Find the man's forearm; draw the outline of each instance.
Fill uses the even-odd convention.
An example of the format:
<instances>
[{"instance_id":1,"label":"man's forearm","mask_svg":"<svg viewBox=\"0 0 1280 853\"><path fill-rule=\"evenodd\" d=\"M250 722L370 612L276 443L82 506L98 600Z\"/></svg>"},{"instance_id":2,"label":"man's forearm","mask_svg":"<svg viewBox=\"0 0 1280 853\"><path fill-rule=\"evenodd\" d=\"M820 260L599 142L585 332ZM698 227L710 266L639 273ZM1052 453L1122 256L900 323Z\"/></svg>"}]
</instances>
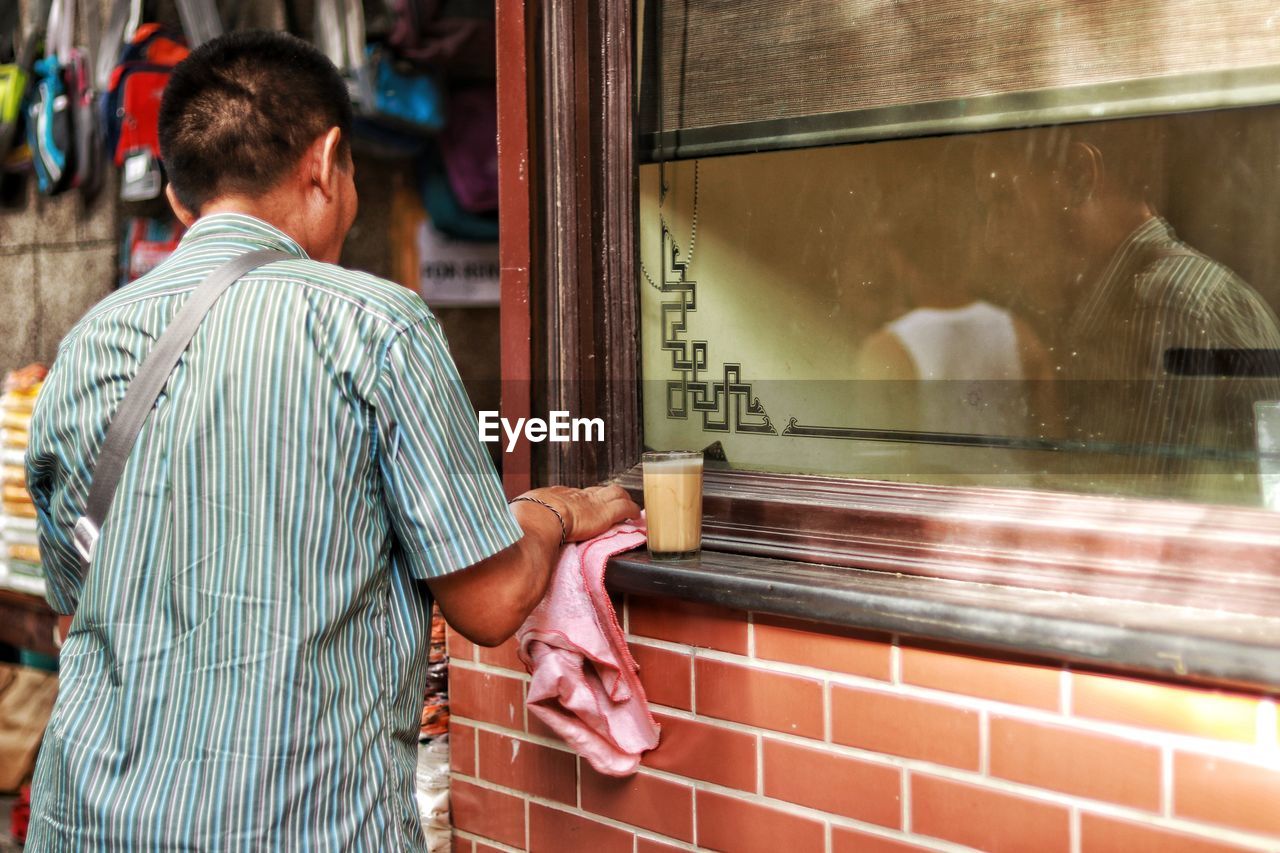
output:
<instances>
[{"instance_id":1,"label":"man's forearm","mask_svg":"<svg viewBox=\"0 0 1280 853\"><path fill-rule=\"evenodd\" d=\"M554 486L534 490L526 495L554 507L555 511L532 501L516 501L511 508L524 534L516 544L466 570L431 581L430 586L447 620L460 634L481 645L496 646L510 637L544 596L563 541L585 541L606 531L613 524L639 515L640 510L623 489L617 486L595 487L583 490Z\"/></svg>"},{"instance_id":2,"label":"man's forearm","mask_svg":"<svg viewBox=\"0 0 1280 853\"><path fill-rule=\"evenodd\" d=\"M552 570L558 558L562 529L556 515L544 506L521 500L511 507L524 535L516 543L463 572L432 582L431 586L446 619L454 629L475 643L486 646L498 646L512 635L545 594Z\"/></svg>"},{"instance_id":3,"label":"man's forearm","mask_svg":"<svg viewBox=\"0 0 1280 853\"><path fill-rule=\"evenodd\" d=\"M520 601L514 603L521 615L512 629L513 633L543 597L559 555L562 539L561 522L553 511L544 506L527 501L518 501L512 504L512 509L518 523L524 532L524 536L515 544L520 554L517 572L528 582ZM567 513L567 509L556 507L562 518Z\"/></svg>"}]
</instances>

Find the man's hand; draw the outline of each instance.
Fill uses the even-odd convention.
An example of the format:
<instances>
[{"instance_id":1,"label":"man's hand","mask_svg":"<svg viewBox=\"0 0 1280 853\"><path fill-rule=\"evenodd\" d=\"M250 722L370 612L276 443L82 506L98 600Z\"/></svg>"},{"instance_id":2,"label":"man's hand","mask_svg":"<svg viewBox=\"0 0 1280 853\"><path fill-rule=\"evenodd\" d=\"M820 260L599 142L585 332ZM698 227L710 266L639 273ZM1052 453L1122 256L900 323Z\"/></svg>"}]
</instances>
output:
<instances>
[{"instance_id":1,"label":"man's hand","mask_svg":"<svg viewBox=\"0 0 1280 853\"><path fill-rule=\"evenodd\" d=\"M560 523L549 509L525 500L511 506L525 535L515 544L470 568L427 582L448 623L465 637L483 646L498 646L516 631L543 596L552 571L558 558L561 534ZM620 522L640 515L640 509L620 486L602 486L579 490L561 486L534 489L522 495L553 505L564 520L566 541L578 542L594 538Z\"/></svg>"},{"instance_id":2,"label":"man's hand","mask_svg":"<svg viewBox=\"0 0 1280 853\"><path fill-rule=\"evenodd\" d=\"M560 511L565 523L567 541L572 542L586 541L600 535L616 524L629 518L639 518L640 509L621 486L614 485L577 489L561 486L554 486L532 490L520 496L534 498L550 504Z\"/></svg>"}]
</instances>

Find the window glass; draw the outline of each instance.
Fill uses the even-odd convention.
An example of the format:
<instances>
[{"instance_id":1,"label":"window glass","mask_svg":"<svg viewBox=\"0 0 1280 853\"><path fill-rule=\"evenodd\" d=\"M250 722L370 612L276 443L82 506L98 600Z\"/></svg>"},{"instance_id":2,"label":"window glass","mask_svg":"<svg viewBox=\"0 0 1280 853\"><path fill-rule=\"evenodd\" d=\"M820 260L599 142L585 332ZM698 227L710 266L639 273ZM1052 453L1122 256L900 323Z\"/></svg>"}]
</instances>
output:
<instances>
[{"instance_id":1,"label":"window glass","mask_svg":"<svg viewBox=\"0 0 1280 853\"><path fill-rule=\"evenodd\" d=\"M1253 505L1280 505L1265 493L1280 469L1269 450L1280 445L1280 208L1280 108L1266 106L1076 124L727 155L640 167L640 282L645 444L656 449L718 447L730 467L939 483L1062 489Z\"/></svg>"}]
</instances>

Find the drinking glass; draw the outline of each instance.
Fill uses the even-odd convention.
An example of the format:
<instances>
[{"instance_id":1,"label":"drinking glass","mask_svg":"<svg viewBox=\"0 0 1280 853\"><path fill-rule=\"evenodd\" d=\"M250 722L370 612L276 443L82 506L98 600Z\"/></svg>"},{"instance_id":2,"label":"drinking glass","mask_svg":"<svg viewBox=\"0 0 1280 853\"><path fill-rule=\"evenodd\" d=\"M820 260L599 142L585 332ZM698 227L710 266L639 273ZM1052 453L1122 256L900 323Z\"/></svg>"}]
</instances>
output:
<instances>
[{"instance_id":1,"label":"drinking glass","mask_svg":"<svg viewBox=\"0 0 1280 853\"><path fill-rule=\"evenodd\" d=\"M701 544L703 455L700 451L652 451L643 454L644 499L648 532L648 551L654 560L676 560L692 558L698 554Z\"/></svg>"}]
</instances>

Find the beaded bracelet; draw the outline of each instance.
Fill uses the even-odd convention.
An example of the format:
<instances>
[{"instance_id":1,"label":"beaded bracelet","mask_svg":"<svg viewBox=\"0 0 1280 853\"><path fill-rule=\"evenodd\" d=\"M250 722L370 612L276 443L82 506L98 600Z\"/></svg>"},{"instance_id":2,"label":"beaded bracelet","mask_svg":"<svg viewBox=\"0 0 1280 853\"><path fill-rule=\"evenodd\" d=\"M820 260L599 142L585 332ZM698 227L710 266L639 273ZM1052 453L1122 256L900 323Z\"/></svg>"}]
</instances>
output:
<instances>
[{"instance_id":1,"label":"beaded bracelet","mask_svg":"<svg viewBox=\"0 0 1280 853\"><path fill-rule=\"evenodd\" d=\"M556 517L559 522L561 528L562 534L560 545L563 546L567 539L567 528L563 517L559 510L550 504L537 498L525 496L520 496L509 502L513 504L517 502L524 501L536 504L544 507L551 511Z\"/></svg>"}]
</instances>

